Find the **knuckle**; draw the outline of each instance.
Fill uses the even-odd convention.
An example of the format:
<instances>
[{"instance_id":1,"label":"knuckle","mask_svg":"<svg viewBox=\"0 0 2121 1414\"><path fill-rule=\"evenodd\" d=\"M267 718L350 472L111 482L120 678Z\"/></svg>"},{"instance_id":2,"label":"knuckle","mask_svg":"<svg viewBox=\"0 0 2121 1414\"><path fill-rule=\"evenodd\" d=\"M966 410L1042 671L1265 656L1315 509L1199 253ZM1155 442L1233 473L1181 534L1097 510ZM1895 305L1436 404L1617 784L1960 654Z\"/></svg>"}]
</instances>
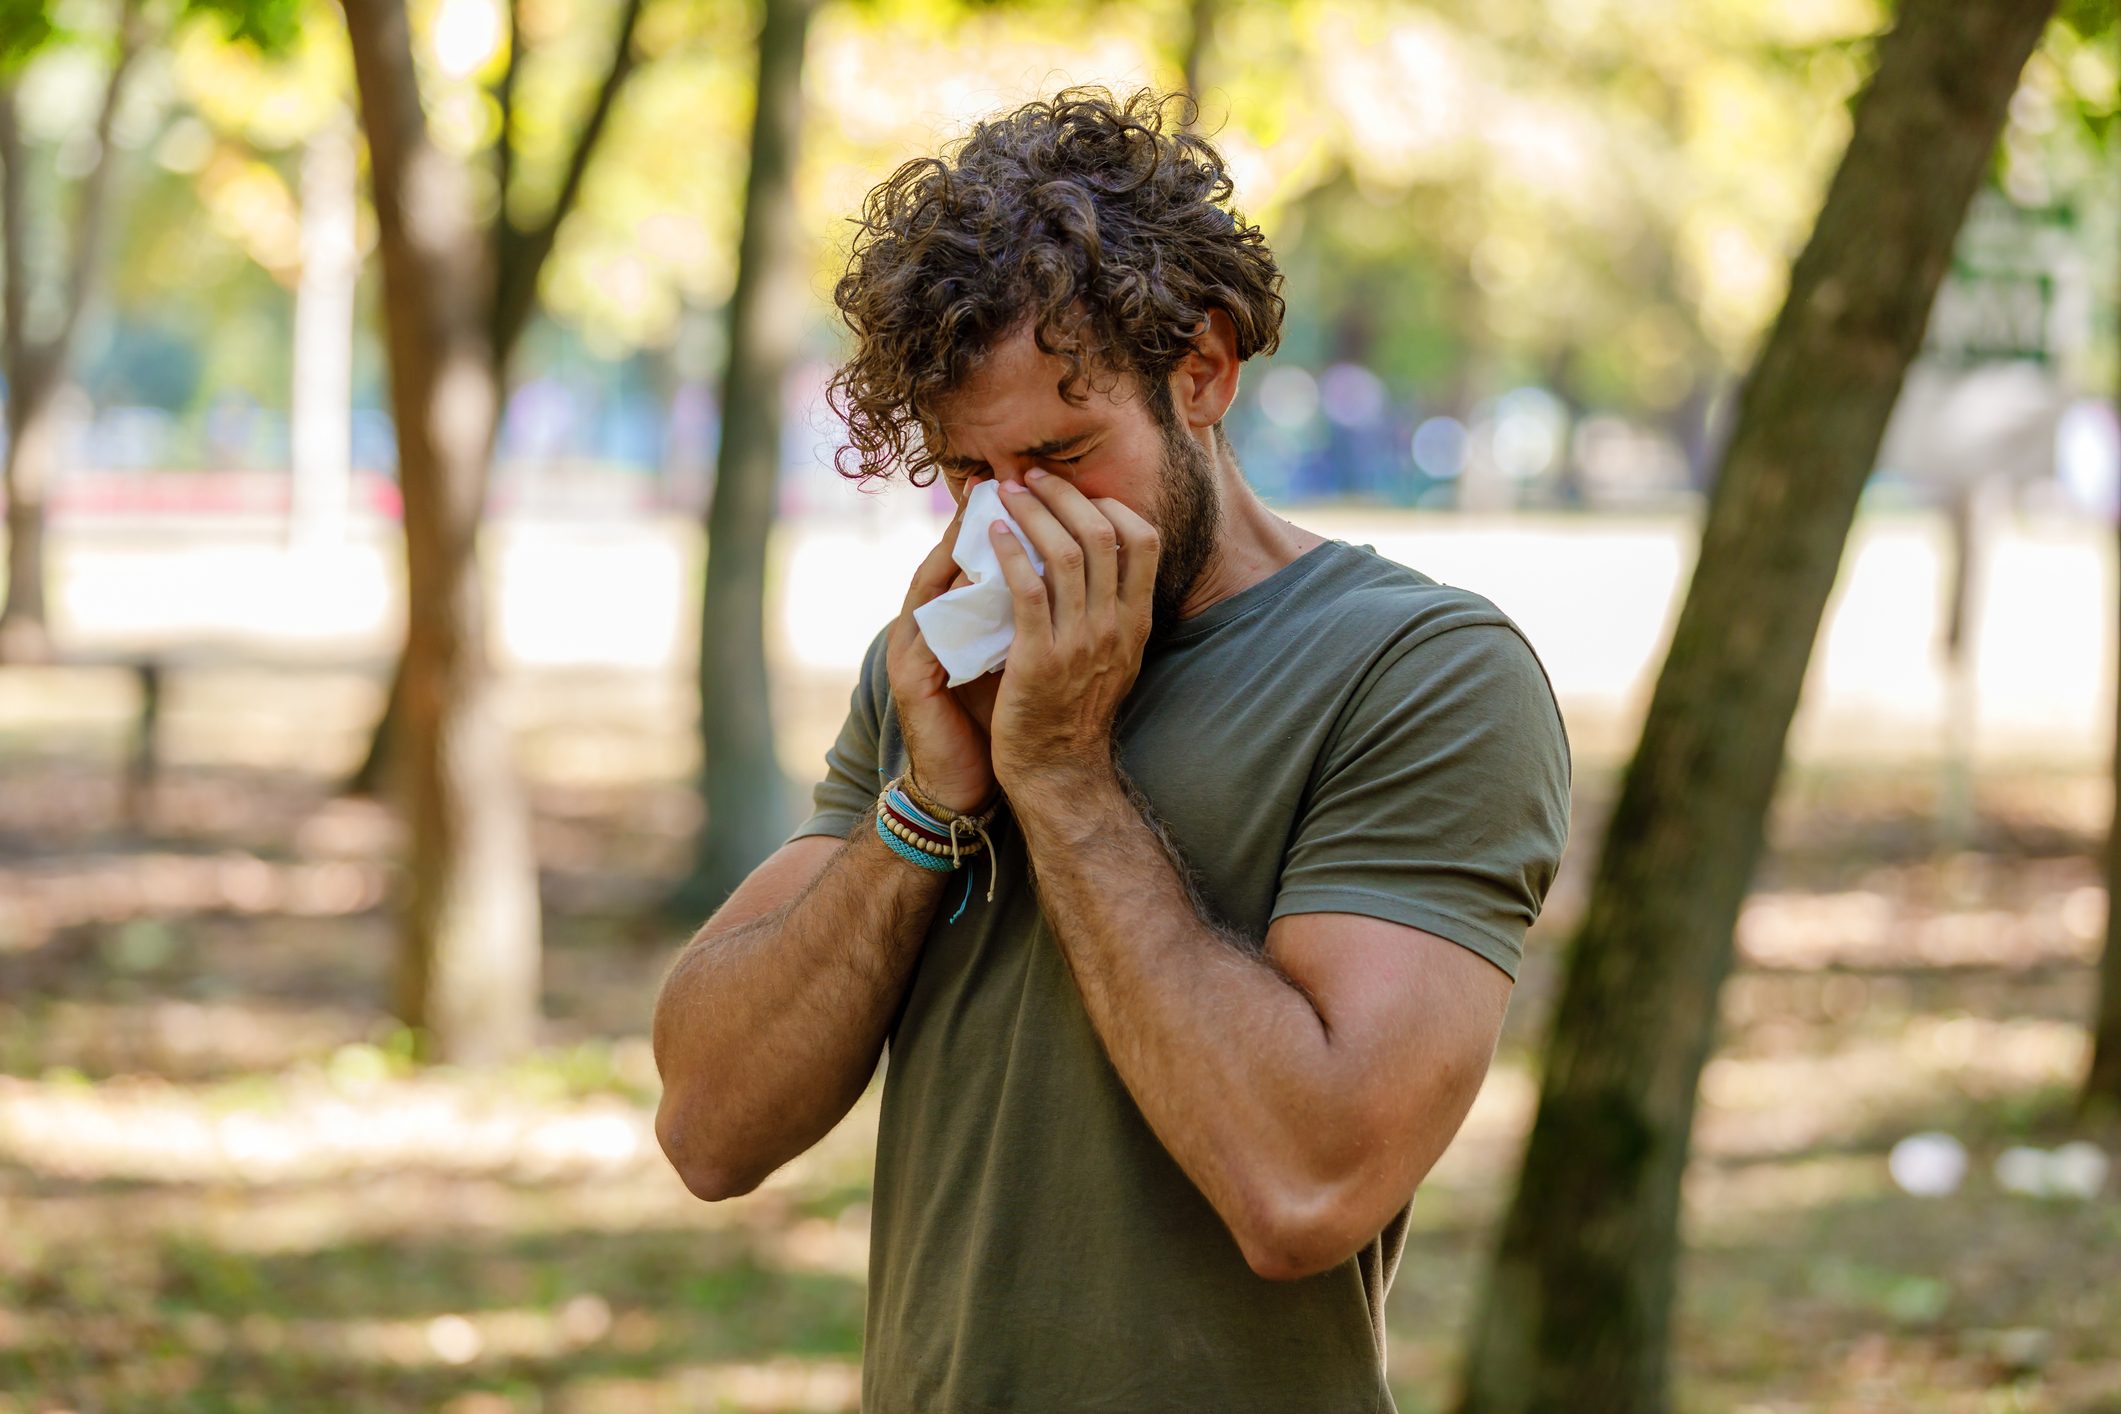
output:
<instances>
[{"instance_id":1,"label":"knuckle","mask_svg":"<svg viewBox=\"0 0 2121 1414\"><path fill-rule=\"evenodd\" d=\"M1101 522L1090 530L1089 537L1093 547L1101 551L1109 551L1116 547L1118 538L1115 530L1109 522Z\"/></svg>"},{"instance_id":2,"label":"knuckle","mask_svg":"<svg viewBox=\"0 0 2121 1414\"><path fill-rule=\"evenodd\" d=\"M1074 571L1082 568L1085 558L1082 548L1078 545L1070 545L1057 553L1054 557L1063 569Z\"/></svg>"}]
</instances>

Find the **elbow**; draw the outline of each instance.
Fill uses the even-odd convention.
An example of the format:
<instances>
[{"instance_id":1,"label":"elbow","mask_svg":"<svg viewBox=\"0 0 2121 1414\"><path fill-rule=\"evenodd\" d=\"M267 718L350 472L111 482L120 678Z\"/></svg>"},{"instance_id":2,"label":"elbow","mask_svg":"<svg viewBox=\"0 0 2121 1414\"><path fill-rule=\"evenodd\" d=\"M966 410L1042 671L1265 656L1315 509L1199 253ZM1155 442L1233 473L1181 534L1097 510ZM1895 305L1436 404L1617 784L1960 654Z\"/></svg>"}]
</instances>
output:
<instances>
[{"instance_id":1,"label":"elbow","mask_svg":"<svg viewBox=\"0 0 2121 1414\"><path fill-rule=\"evenodd\" d=\"M1270 1281L1295 1281L1328 1272L1351 1258L1380 1233L1390 1214L1373 1221L1369 1217L1375 1206L1344 1186L1325 1184L1290 1188L1254 1203L1246 1221L1234 1230L1242 1253L1253 1274Z\"/></svg>"},{"instance_id":2,"label":"elbow","mask_svg":"<svg viewBox=\"0 0 2121 1414\"><path fill-rule=\"evenodd\" d=\"M1362 1244L1344 1244L1332 1228L1285 1221L1275 1226L1255 1230L1240 1238L1240 1245L1249 1268L1262 1279L1278 1282L1300 1280L1331 1270L1356 1252Z\"/></svg>"},{"instance_id":3,"label":"elbow","mask_svg":"<svg viewBox=\"0 0 2121 1414\"><path fill-rule=\"evenodd\" d=\"M686 1113L667 1088L656 1114L655 1131L661 1149L690 1194L704 1202L718 1202L752 1193L771 1171L730 1161L729 1156L716 1153L708 1137L709 1127Z\"/></svg>"}]
</instances>

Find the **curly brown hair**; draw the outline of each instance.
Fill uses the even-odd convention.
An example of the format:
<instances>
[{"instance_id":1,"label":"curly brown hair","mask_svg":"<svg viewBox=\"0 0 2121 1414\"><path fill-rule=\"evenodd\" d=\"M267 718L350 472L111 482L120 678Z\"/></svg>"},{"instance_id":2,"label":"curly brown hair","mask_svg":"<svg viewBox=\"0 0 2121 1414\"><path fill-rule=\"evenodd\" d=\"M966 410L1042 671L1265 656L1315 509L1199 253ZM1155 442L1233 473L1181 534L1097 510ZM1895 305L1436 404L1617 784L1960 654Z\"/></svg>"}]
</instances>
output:
<instances>
[{"instance_id":1,"label":"curly brown hair","mask_svg":"<svg viewBox=\"0 0 2121 1414\"><path fill-rule=\"evenodd\" d=\"M1095 368L1142 379L1160 423L1172 424L1167 377L1205 328L1211 308L1228 313L1241 360L1277 347L1284 310L1279 269L1261 231L1227 206L1234 188L1223 159L1209 142L1182 127L1166 130L1166 111L1176 104L1181 124L1191 120L1192 99L1142 90L1122 102L1102 88L1074 87L979 124L945 156L908 161L869 193L834 298L854 337L854 350L828 383L828 403L846 424L848 441L835 458L840 474L858 480L887 477L900 466L916 486L932 483L936 472L937 408L999 339L1030 321L1039 349L1066 358L1060 394L1080 405Z\"/></svg>"}]
</instances>

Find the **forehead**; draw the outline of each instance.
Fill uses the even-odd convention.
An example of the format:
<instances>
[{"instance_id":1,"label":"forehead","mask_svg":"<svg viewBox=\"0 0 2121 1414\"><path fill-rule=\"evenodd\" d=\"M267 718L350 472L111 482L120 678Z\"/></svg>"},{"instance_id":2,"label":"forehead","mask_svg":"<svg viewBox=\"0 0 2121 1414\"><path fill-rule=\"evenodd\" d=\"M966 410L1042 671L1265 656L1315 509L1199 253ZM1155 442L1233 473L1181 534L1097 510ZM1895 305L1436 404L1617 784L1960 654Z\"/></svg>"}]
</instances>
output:
<instances>
[{"instance_id":1,"label":"forehead","mask_svg":"<svg viewBox=\"0 0 2121 1414\"><path fill-rule=\"evenodd\" d=\"M937 403L936 412L942 444L933 449L942 460L980 459L995 452L1016 453L1027 447L1085 433L1140 411L1138 381L1094 364L1078 390L1084 401L1072 403L1061 395L1060 385L1070 366L1064 357L1039 349L1029 323L1004 336L981 356L960 386Z\"/></svg>"}]
</instances>

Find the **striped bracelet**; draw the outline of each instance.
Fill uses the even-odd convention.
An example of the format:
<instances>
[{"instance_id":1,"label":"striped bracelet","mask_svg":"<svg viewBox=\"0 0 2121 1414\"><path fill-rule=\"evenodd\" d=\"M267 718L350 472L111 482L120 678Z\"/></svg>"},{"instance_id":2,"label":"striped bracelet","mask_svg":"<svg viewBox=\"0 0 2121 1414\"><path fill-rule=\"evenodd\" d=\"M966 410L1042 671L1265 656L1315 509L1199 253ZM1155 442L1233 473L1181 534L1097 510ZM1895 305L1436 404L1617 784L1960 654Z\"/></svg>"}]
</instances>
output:
<instances>
[{"instance_id":1,"label":"striped bracelet","mask_svg":"<svg viewBox=\"0 0 2121 1414\"><path fill-rule=\"evenodd\" d=\"M919 790L908 773L888 783L879 794L875 808L877 834L892 852L917 867L934 872L951 872L984 851L992 861L995 851L987 827L999 812L999 798L977 813L952 811ZM987 901L992 902L995 886L995 865L991 863Z\"/></svg>"}]
</instances>

